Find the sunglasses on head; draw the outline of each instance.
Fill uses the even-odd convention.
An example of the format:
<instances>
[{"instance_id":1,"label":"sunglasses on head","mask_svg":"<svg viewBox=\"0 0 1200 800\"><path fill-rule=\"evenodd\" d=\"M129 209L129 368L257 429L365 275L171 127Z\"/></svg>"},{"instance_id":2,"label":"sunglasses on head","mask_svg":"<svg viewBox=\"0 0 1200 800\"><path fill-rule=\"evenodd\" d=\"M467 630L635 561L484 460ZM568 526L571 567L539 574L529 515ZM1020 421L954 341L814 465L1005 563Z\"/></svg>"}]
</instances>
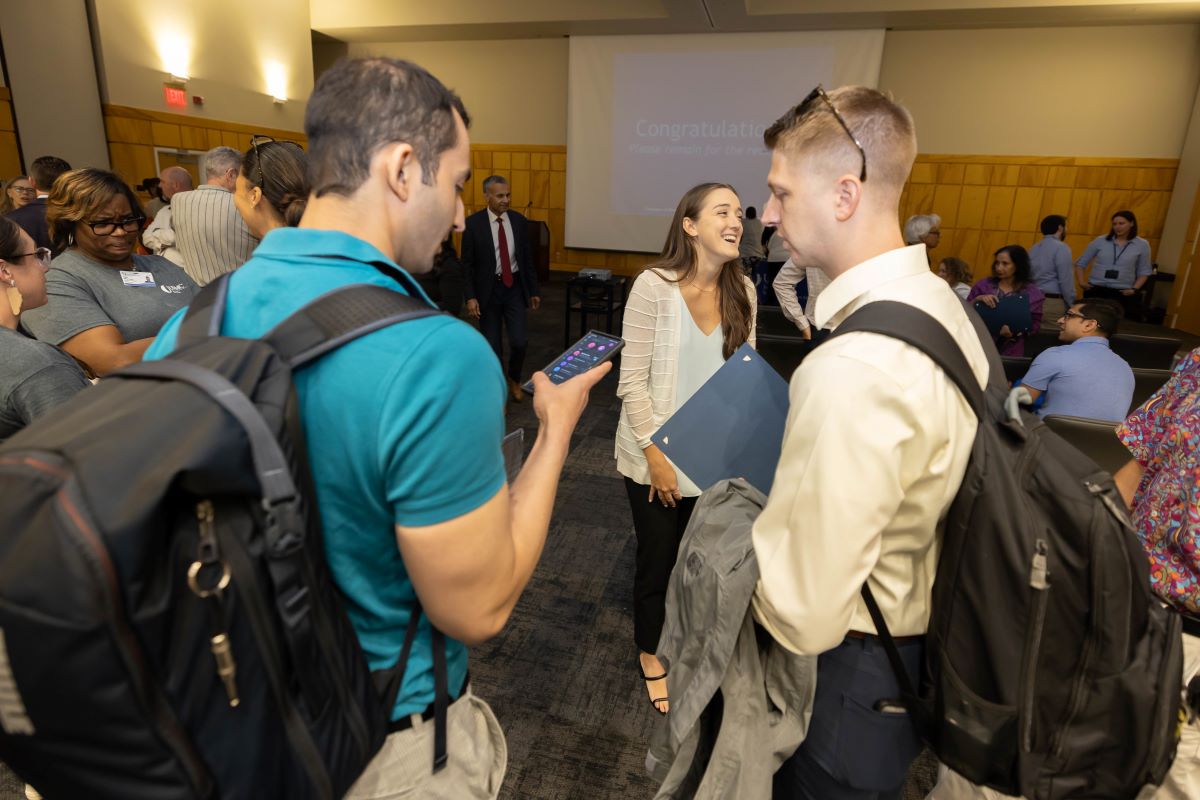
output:
<instances>
[{"instance_id":1,"label":"sunglasses on head","mask_svg":"<svg viewBox=\"0 0 1200 800\"><path fill-rule=\"evenodd\" d=\"M865 151L863 147L844 119L831 99L819 83L797 107L797 117L802 116L809 111L812 103L819 97L827 106L859 152L862 160L862 167L860 173L860 181L866 182L867 176L867 169Z\"/></svg>"},{"instance_id":2,"label":"sunglasses on head","mask_svg":"<svg viewBox=\"0 0 1200 800\"><path fill-rule=\"evenodd\" d=\"M292 145L303 152L303 148L299 143L288 140L279 140L267 135L256 134L251 137L251 148L255 153L258 176L258 186L262 187L265 183L265 176L263 170L263 160L259 149L260 145L274 142L282 144Z\"/></svg>"}]
</instances>

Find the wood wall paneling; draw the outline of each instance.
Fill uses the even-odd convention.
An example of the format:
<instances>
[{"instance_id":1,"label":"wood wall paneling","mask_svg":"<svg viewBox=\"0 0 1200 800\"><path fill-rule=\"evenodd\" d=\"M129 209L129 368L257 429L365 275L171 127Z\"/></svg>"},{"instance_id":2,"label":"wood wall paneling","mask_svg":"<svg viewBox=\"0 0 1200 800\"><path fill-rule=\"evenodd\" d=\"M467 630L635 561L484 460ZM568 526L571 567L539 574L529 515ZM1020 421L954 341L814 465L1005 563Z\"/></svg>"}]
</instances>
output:
<instances>
[{"instance_id":1,"label":"wood wall paneling","mask_svg":"<svg viewBox=\"0 0 1200 800\"><path fill-rule=\"evenodd\" d=\"M155 167L155 148L201 151L224 145L243 151L249 149L251 136L256 133L307 144L302 132L265 128L237 123L106 104L103 111L112 169L133 186L158 173Z\"/></svg>"},{"instance_id":2,"label":"wood wall paneling","mask_svg":"<svg viewBox=\"0 0 1200 800\"><path fill-rule=\"evenodd\" d=\"M1112 213L1125 208L1137 214L1141 235L1149 240L1155 260L1159 260L1158 246L1178 163L1169 159L1105 159L1095 158L946 155L922 155L917 158L910 181L901 199L901 220L918 213L937 213L943 218L941 246L933 253L935 265L941 257L956 256L970 263L977 279L989 273L993 250L1011 242L1028 247L1040 239L1039 222L1045 216L1056 213L1068 216L1068 243L1077 257L1094 237L1108 232ZM934 184L928 185L931 165Z\"/></svg>"},{"instance_id":3,"label":"wood wall paneling","mask_svg":"<svg viewBox=\"0 0 1200 800\"><path fill-rule=\"evenodd\" d=\"M942 242L933 257L958 256L971 264L978 278L988 273L993 250L1010 242L1030 246L1040 238L1038 226L1043 216L1057 212L1068 216L1068 243L1077 257L1092 238L1107 232L1111 213L1126 207L1137 213L1141 233L1150 241L1155 259L1178 162L1170 159L1141 159L951 155L919 155L901 199L901 221L916 213L938 213L942 218ZM584 266L602 266L631 275L654 257L650 254L615 251L591 251L565 247L566 149L560 146L474 144L472 148L473 179L462 194L468 215L485 206L481 182L490 174L506 175L513 190L513 207L547 223L551 233L551 268L573 272ZM106 104L104 111L113 168L133 185L153 174L154 147L203 151L223 143L245 151L254 132L306 143L303 134ZM5 92L0 89L0 170L15 160L15 138L9 144L5 119L12 119Z\"/></svg>"},{"instance_id":4,"label":"wood wall paneling","mask_svg":"<svg viewBox=\"0 0 1200 800\"><path fill-rule=\"evenodd\" d=\"M0 87L0 181L7 181L21 174L22 167L15 129L15 119L12 107L10 90L6 87Z\"/></svg>"},{"instance_id":5,"label":"wood wall paneling","mask_svg":"<svg viewBox=\"0 0 1200 800\"><path fill-rule=\"evenodd\" d=\"M1198 185L1185 237L1179 256L1175 280L1173 284L1166 322L1169 326L1200 335L1200 274L1195 267L1197 251L1197 239L1200 234L1200 187Z\"/></svg>"}]
</instances>

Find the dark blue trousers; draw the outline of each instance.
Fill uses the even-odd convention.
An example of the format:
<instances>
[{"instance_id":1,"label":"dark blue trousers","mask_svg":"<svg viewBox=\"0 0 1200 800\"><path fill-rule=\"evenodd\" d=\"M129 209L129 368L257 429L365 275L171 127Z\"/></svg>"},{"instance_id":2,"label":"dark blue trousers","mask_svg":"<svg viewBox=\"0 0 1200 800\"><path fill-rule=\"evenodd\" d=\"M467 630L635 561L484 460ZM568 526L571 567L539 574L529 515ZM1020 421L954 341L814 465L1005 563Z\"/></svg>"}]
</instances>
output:
<instances>
[{"instance_id":1,"label":"dark blue trousers","mask_svg":"<svg viewBox=\"0 0 1200 800\"><path fill-rule=\"evenodd\" d=\"M523 380L522 371L527 348L527 313L526 300L518 278L514 276L514 286L506 288L501 281L497 280L491 291L486 304L481 306L480 329L500 361L504 366L502 329L507 328L509 347L509 357L507 375L510 379L519 382Z\"/></svg>"},{"instance_id":2,"label":"dark blue trousers","mask_svg":"<svg viewBox=\"0 0 1200 800\"><path fill-rule=\"evenodd\" d=\"M882 643L874 637L846 639L837 648L820 655L814 710L807 736L798 750L775 773L773 800L899 800L909 767L923 747L906 712L888 709L901 694ZM918 679L924 642L918 641L898 646L912 680Z\"/></svg>"}]
</instances>

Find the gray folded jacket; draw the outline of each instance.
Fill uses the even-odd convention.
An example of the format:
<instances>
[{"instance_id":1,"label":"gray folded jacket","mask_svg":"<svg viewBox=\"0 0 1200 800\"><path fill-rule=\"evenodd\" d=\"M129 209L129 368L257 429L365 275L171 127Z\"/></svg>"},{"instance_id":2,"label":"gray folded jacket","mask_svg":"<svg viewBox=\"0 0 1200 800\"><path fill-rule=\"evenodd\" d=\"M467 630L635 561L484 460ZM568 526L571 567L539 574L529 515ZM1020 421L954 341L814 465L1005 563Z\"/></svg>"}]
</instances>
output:
<instances>
[{"instance_id":1,"label":"gray folded jacket","mask_svg":"<svg viewBox=\"0 0 1200 800\"><path fill-rule=\"evenodd\" d=\"M760 574L751 536L753 523L766 502L764 494L738 478L717 483L699 498L680 548L667 593L665 622L657 654L669 671L670 711L653 733L646 769L661 785L656 798L691 798L741 800L770 800L773 774L801 743L808 727L816 685L817 658L787 652L754 624L750 603Z\"/></svg>"}]
</instances>

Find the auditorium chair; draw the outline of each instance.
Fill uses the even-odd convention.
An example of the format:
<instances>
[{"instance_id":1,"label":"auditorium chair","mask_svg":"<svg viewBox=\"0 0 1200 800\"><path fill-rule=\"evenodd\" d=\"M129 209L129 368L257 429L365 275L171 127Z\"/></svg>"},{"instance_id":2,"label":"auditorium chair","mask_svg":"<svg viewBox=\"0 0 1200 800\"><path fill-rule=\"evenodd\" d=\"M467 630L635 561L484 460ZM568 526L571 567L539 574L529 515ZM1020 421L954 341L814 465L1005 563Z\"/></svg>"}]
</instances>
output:
<instances>
[{"instance_id":1,"label":"auditorium chair","mask_svg":"<svg viewBox=\"0 0 1200 800\"><path fill-rule=\"evenodd\" d=\"M812 342L796 336L789 336L785 337L759 334L757 338L756 347L759 354L786 380L790 382L792 375L803 359L813 348Z\"/></svg>"},{"instance_id":2,"label":"auditorium chair","mask_svg":"<svg viewBox=\"0 0 1200 800\"><path fill-rule=\"evenodd\" d=\"M1030 359L1036 358L1040 353L1052 347L1060 346L1064 343L1059 340L1059 330L1041 330L1027 337L1025 342L1024 355Z\"/></svg>"},{"instance_id":3,"label":"auditorium chair","mask_svg":"<svg viewBox=\"0 0 1200 800\"><path fill-rule=\"evenodd\" d=\"M1169 369L1156 369L1134 368L1135 386L1132 400L1131 411L1138 408L1142 405L1169 380L1172 373Z\"/></svg>"},{"instance_id":4,"label":"auditorium chair","mask_svg":"<svg viewBox=\"0 0 1200 800\"><path fill-rule=\"evenodd\" d=\"M1178 339L1165 337L1118 333L1110 339L1112 351L1127 361L1132 368L1155 369L1170 369L1173 365L1175 356L1183 343Z\"/></svg>"},{"instance_id":5,"label":"auditorium chair","mask_svg":"<svg viewBox=\"0 0 1200 800\"><path fill-rule=\"evenodd\" d=\"M1117 423L1079 417L1051 415L1044 418L1044 422L1048 427L1110 474L1114 473L1128 462L1132 456L1116 434Z\"/></svg>"},{"instance_id":6,"label":"auditorium chair","mask_svg":"<svg viewBox=\"0 0 1200 800\"><path fill-rule=\"evenodd\" d=\"M1011 384L1023 378L1030 366L1033 358L1026 356L1002 356L1001 358L1004 368L1006 380Z\"/></svg>"}]
</instances>

